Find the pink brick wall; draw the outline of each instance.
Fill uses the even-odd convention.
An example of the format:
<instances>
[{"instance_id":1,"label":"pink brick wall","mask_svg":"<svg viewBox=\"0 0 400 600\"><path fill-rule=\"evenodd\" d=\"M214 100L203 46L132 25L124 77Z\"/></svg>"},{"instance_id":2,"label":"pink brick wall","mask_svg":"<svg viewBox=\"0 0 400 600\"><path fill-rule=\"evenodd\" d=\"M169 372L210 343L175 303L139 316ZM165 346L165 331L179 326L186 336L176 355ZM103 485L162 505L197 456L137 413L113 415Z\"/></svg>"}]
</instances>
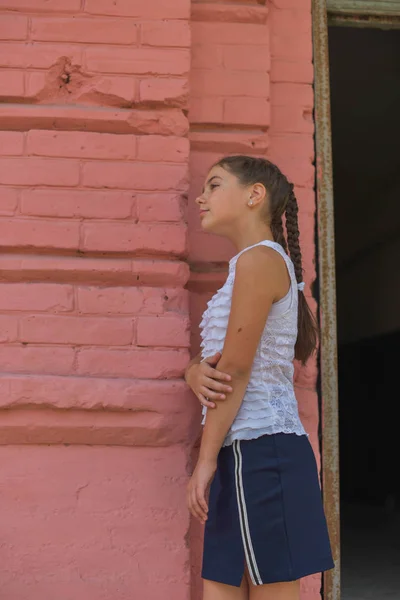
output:
<instances>
[{"instance_id":1,"label":"pink brick wall","mask_svg":"<svg viewBox=\"0 0 400 600\"><path fill-rule=\"evenodd\" d=\"M191 291L192 351L196 352L199 346L198 323L205 303L226 277L226 261L234 250L229 244L202 232L194 200L211 163L226 153L245 153L265 156L276 162L293 181L300 206L300 230L306 283L311 283L315 278L314 219L315 214L313 120L311 5L310 0L277 0L272 3L194 3L192 7L192 58L190 98L191 184L189 211L190 262L192 267L189 287ZM316 388L317 367L315 362L310 362L305 369L296 368L296 384L302 419L318 457L318 414ZM200 599L201 528L194 521L191 526L192 578L192 599ZM302 585L302 599L313 600L320 598L320 575L304 578ZM307 287L306 294L310 297L311 292Z\"/></svg>"},{"instance_id":2,"label":"pink brick wall","mask_svg":"<svg viewBox=\"0 0 400 600\"><path fill-rule=\"evenodd\" d=\"M6 600L56 598L155 599L162 595L179 600L199 599L200 529L189 521L184 498L192 443L198 432L198 410L182 380L192 330L192 352L198 348L198 318L213 290L223 281L232 247L201 232L193 201L211 162L225 153L241 152L261 154L275 159L294 181L301 206L301 227L307 282L314 278L313 221L314 217L311 28L310 0L276 0L273 5L249 1L243 4L153 0L0 0L0 243L3 251L0 258L0 437L2 513L1 588ZM297 372L302 415L316 450L317 442L316 364ZM312 600L319 598L319 576L303 582L303 597Z\"/></svg>"}]
</instances>

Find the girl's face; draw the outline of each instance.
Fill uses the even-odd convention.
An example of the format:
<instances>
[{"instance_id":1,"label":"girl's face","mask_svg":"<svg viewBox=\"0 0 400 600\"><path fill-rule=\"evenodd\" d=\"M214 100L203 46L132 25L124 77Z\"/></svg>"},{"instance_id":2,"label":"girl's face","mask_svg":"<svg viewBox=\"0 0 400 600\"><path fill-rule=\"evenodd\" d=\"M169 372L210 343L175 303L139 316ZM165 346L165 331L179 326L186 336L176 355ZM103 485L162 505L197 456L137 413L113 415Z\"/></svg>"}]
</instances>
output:
<instances>
[{"instance_id":1,"label":"girl's face","mask_svg":"<svg viewBox=\"0 0 400 600\"><path fill-rule=\"evenodd\" d=\"M246 218L251 192L250 188L242 185L236 176L219 166L214 166L208 174L202 194L196 200L200 210L200 216L202 229L208 232L220 235L226 235L234 229L237 223Z\"/></svg>"}]
</instances>

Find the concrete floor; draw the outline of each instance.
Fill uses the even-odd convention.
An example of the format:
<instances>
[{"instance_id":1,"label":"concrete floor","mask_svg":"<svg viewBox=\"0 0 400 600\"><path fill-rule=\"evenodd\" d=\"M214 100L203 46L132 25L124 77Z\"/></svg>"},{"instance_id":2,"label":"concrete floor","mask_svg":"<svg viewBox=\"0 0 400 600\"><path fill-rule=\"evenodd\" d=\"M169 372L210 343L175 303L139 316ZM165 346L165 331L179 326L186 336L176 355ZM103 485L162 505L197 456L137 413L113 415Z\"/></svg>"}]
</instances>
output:
<instances>
[{"instance_id":1,"label":"concrete floor","mask_svg":"<svg viewBox=\"0 0 400 600\"><path fill-rule=\"evenodd\" d=\"M400 600L400 512L391 511L387 512L382 508L376 508L361 506L342 507L342 600Z\"/></svg>"}]
</instances>

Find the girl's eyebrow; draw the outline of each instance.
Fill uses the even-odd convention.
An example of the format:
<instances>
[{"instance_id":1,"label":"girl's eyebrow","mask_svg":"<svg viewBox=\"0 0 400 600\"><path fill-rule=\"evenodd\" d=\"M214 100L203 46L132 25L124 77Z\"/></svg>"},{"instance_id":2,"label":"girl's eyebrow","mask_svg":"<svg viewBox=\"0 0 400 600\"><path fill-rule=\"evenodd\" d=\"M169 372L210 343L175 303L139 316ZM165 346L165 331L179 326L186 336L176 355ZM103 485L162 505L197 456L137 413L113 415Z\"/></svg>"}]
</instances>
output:
<instances>
[{"instance_id":1,"label":"girl's eyebrow","mask_svg":"<svg viewBox=\"0 0 400 600\"><path fill-rule=\"evenodd\" d=\"M212 176L206 183L206 185L209 185L212 181L215 178L222 179L222 178L216 175ZM205 187L203 187L202 192L203 194L205 190Z\"/></svg>"}]
</instances>

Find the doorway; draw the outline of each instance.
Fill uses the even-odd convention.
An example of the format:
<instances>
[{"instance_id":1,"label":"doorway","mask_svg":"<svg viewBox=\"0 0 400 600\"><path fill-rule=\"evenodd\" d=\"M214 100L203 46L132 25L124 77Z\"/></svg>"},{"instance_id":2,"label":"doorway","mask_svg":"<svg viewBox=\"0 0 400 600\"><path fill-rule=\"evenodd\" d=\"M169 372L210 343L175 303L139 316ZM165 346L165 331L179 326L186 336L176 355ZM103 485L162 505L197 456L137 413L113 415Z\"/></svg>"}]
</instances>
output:
<instances>
[{"instance_id":1,"label":"doorway","mask_svg":"<svg viewBox=\"0 0 400 600\"><path fill-rule=\"evenodd\" d=\"M398 600L400 595L400 435L397 416L400 399L400 64L400 30L330 26L328 30L331 110L337 308L341 537L342 600Z\"/></svg>"}]
</instances>

